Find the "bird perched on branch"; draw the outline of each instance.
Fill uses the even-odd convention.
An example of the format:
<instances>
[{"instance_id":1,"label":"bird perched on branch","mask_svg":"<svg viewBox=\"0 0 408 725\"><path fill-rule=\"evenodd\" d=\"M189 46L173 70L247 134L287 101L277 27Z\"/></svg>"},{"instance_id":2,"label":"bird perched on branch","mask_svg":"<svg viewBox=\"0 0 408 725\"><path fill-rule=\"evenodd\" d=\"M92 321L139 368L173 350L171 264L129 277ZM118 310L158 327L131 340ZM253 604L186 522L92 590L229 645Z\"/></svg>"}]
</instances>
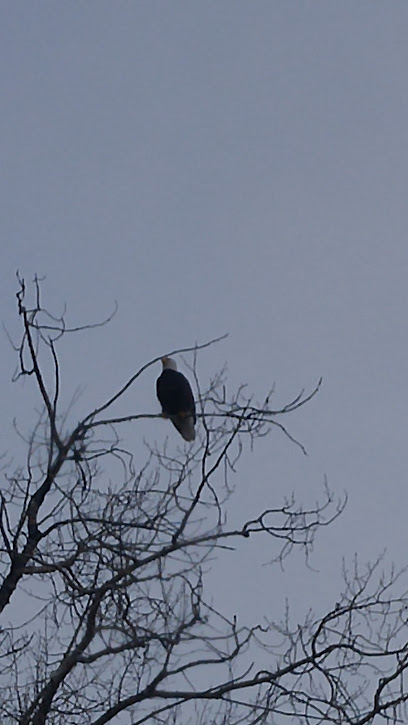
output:
<instances>
[{"instance_id":1,"label":"bird perched on branch","mask_svg":"<svg viewBox=\"0 0 408 725\"><path fill-rule=\"evenodd\" d=\"M178 371L176 361L166 356L161 359L163 370L156 383L156 390L158 399L162 407L162 414L164 418L169 418L184 439L190 442L195 439L195 431L196 415L194 398L190 384L186 377Z\"/></svg>"}]
</instances>

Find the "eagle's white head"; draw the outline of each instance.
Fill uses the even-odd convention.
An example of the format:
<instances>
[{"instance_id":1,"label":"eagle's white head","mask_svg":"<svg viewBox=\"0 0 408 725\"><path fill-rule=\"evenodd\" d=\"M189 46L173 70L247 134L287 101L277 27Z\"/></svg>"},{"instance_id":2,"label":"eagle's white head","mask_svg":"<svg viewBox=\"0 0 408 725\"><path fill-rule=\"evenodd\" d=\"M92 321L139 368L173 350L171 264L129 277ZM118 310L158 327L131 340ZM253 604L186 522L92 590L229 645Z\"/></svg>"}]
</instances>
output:
<instances>
[{"instance_id":1,"label":"eagle's white head","mask_svg":"<svg viewBox=\"0 0 408 725\"><path fill-rule=\"evenodd\" d=\"M177 371L177 365L176 361L172 358L165 356L161 358L163 369L163 370L167 369Z\"/></svg>"}]
</instances>

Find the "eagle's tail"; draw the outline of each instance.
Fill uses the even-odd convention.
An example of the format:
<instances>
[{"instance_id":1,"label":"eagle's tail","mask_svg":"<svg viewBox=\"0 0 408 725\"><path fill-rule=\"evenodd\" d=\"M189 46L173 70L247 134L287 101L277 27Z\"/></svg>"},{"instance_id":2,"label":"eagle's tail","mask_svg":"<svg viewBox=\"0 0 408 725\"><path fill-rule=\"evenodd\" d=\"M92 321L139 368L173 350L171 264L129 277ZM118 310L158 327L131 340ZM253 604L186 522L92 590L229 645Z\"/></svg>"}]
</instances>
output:
<instances>
[{"instance_id":1,"label":"eagle's tail","mask_svg":"<svg viewBox=\"0 0 408 725\"><path fill-rule=\"evenodd\" d=\"M189 442L194 441L196 433L195 428L194 420L192 416L181 413L173 416L169 416L173 424L179 432L184 439Z\"/></svg>"}]
</instances>

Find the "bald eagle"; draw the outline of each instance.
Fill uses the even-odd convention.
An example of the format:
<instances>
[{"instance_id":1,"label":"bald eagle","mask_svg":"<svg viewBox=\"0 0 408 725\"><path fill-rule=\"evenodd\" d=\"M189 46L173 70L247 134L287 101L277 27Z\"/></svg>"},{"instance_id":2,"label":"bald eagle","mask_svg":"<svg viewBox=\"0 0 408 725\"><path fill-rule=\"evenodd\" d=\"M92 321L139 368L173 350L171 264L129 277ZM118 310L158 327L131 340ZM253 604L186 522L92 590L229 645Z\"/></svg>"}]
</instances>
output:
<instances>
[{"instance_id":1,"label":"bald eagle","mask_svg":"<svg viewBox=\"0 0 408 725\"><path fill-rule=\"evenodd\" d=\"M156 390L158 399L162 407L162 416L169 418L184 439L189 442L195 440L195 431L196 415L194 398L190 384L186 377L181 373L177 371L177 364L172 358L164 357L161 360L163 366L163 370L156 383Z\"/></svg>"}]
</instances>

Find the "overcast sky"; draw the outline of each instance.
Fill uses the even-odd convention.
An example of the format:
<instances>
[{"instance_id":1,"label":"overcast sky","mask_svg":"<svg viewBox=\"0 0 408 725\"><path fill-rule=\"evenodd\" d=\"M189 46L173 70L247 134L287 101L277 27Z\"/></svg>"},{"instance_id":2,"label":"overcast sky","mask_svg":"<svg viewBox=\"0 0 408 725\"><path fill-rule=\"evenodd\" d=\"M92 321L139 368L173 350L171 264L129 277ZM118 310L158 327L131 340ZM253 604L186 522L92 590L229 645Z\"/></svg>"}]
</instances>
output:
<instances>
[{"instance_id":1,"label":"overcast sky","mask_svg":"<svg viewBox=\"0 0 408 725\"><path fill-rule=\"evenodd\" d=\"M275 382L277 404L286 402L303 388L311 389L322 374L324 386L312 403L286 423L309 450L307 459L276 431L242 462L231 516L254 514L264 505L278 505L290 490L307 504L314 502L326 474L334 492L350 494L346 513L319 539L312 563L321 574L305 571L300 559L289 565L276 586L277 571L260 567L269 558L267 546L250 543L220 576L212 574L213 593L227 610L241 608L245 616L279 610L284 596L305 588L302 606L335 600L341 560L359 550L362 561L372 559L386 547L389 559L405 565L407 490L406 478L408 205L408 98L407 3L259 0L114 2L110 0L0 2L1 148L1 317L12 335L18 330L15 312L16 268L25 276L45 275L44 301L56 313L67 301L69 322L100 320L118 300L119 311L112 325L61 347L66 400L80 382L85 385L77 415L101 401L142 363L175 347L186 346L228 332L228 340L200 355L199 369L203 382L226 360L232 384L243 382L260 397ZM0 447L13 451L10 421L38 403L28 383L12 385L13 353L3 333L0 378L3 422ZM149 371L134 391L135 409L156 412L154 380L160 369ZM159 441L171 432L164 420L141 423L134 436ZM242 570L254 586L242 588Z\"/></svg>"}]
</instances>

